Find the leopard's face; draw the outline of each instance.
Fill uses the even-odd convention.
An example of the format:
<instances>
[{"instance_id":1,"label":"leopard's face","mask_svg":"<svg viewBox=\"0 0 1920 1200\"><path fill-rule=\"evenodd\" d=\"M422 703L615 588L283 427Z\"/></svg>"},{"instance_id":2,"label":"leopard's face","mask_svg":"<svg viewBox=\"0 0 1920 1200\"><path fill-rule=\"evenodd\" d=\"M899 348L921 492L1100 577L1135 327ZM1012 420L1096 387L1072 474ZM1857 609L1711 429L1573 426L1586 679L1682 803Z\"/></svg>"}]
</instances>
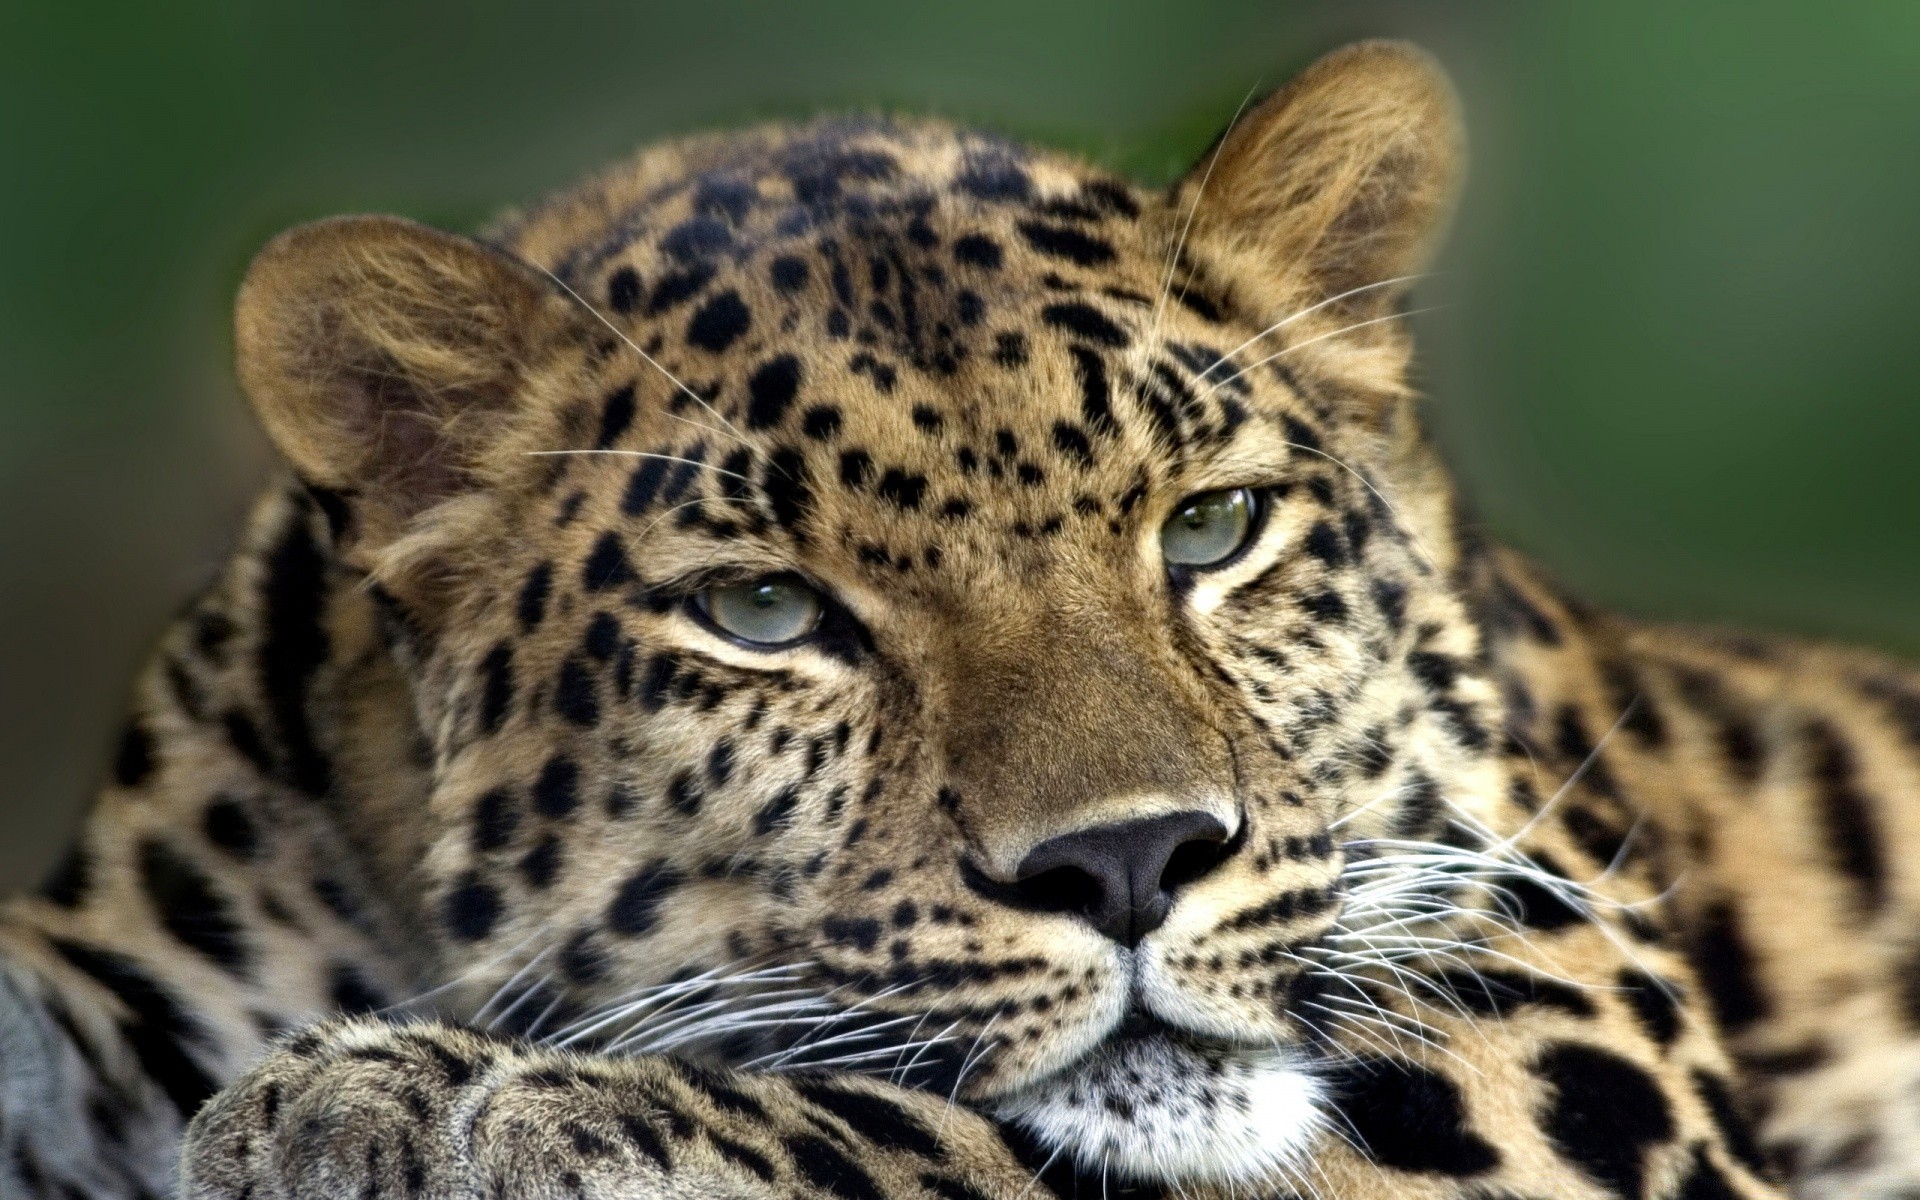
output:
<instances>
[{"instance_id":1,"label":"leopard's face","mask_svg":"<svg viewBox=\"0 0 1920 1200\"><path fill-rule=\"evenodd\" d=\"M1300 285L1282 295L1244 282L1220 243L1186 242L1195 190L1148 196L1085 167L936 127L854 124L752 135L687 152L670 186L637 172L536 212L503 239L594 312L544 354L533 415L491 451L488 480L414 557L443 565L439 623L420 643L415 685L438 750L429 903L450 967L519 1006L511 981L547 980L568 1007L540 1029L628 1050L678 1048L760 1066L830 1065L875 1071L967 1098L1116 1178L1245 1179L1290 1159L1317 1127L1322 1035L1341 1003L1320 990L1322 942L1350 905L1342 874L1357 840L1432 836L1446 807L1495 788L1491 688L1476 670L1477 635L1450 583L1451 517L1398 394L1406 347L1394 321Z\"/></svg>"}]
</instances>

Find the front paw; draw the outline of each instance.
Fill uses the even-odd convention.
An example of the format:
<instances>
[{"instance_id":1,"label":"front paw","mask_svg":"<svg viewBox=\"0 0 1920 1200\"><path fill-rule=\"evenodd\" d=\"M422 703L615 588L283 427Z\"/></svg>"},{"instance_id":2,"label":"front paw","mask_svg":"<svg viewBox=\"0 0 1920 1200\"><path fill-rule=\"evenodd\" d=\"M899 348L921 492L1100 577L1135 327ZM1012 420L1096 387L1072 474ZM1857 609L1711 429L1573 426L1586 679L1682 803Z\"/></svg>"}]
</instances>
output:
<instances>
[{"instance_id":1,"label":"front paw","mask_svg":"<svg viewBox=\"0 0 1920 1200\"><path fill-rule=\"evenodd\" d=\"M315 1200L319 1198L424 1197L448 1200L497 1196L528 1200L606 1196L650 1200L699 1196L735 1200L771 1200L775 1192L735 1178L723 1169L697 1179L676 1170L665 1129L634 1083L598 1080L593 1088L574 1086L563 1063L542 1061L520 1048L472 1031L430 1025L395 1027L369 1022L343 1022L300 1034L207 1105L188 1129L182 1160L182 1196L192 1200Z\"/></svg>"}]
</instances>

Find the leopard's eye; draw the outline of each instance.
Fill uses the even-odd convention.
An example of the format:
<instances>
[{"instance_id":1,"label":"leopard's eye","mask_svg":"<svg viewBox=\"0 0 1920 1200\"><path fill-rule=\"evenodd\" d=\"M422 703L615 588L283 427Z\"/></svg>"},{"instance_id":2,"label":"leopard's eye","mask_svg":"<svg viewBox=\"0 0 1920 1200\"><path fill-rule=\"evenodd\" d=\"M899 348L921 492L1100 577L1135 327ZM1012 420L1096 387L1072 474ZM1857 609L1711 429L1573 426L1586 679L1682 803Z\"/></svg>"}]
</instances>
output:
<instances>
[{"instance_id":1,"label":"leopard's eye","mask_svg":"<svg viewBox=\"0 0 1920 1200\"><path fill-rule=\"evenodd\" d=\"M1250 488L1236 488L1202 494L1186 500L1164 524L1161 531L1163 556L1168 565L1202 569L1220 565L1230 559L1246 544L1253 527L1255 499Z\"/></svg>"},{"instance_id":2,"label":"leopard's eye","mask_svg":"<svg viewBox=\"0 0 1920 1200\"><path fill-rule=\"evenodd\" d=\"M758 647L782 647L806 637L819 625L825 606L819 593L795 579L774 577L741 584L709 588L696 594L694 602L714 627L740 641Z\"/></svg>"}]
</instances>

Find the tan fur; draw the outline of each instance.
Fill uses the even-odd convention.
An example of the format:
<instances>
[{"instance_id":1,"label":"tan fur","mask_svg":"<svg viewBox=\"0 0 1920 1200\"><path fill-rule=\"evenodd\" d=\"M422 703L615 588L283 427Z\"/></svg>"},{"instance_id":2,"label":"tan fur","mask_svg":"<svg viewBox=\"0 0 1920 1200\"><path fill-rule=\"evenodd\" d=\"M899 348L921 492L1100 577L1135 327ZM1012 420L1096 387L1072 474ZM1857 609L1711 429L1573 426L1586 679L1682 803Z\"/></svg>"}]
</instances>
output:
<instances>
[{"instance_id":1,"label":"tan fur","mask_svg":"<svg viewBox=\"0 0 1920 1200\"><path fill-rule=\"evenodd\" d=\"M1019 1197L1104 1194L1466 1200L1902 1197L1920 1183L1920 967L1920 680L1872 656L1633 624L1589 612L1472 529L1414 410L1397 302L1419 268L1450 207L1460 149L1452 93L1418 51L1372 43L1334 54L1252 111L1172 190L1151 195L1075 161L934 122L857 119L771 126L667 144L499 225L484 245L382 217L320 224L276 240L248 275L238 312L241 381L298 478L264 498L239 554L163 642L73 865L0 924L7 994L27 997L29 1039L0 1024L0 1130L28 1129L12 1175L127 1197L161 1186L183 1126L185 1196ZM1020 879L1029 851L1078 830L1173 813L1210 814L1230 837L1168 888L1164 921L1125 946L1074 901ZM830 618L795 647L743 645L700 615L703 589L773 576L817 588ZM1192 496L1246 486L1263 497L1253 540L1217 569L1168 570L1159 531ZM26 1071L72 1079L56 1116L23 1117ZM83 1116L95 1088L122 1129Z\"/></svg>"}]
</instances>

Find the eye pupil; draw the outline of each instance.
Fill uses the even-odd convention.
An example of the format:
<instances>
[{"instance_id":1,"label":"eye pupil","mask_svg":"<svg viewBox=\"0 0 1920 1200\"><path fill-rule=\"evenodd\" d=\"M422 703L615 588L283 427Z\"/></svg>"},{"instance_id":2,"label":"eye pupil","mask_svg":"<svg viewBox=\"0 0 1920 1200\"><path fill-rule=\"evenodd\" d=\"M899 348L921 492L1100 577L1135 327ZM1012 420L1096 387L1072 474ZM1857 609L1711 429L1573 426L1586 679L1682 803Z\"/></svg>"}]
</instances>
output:
<instances>
[{"instance_id":1,"label":"eye pupil","mask_svg":"<svg viewBox=\"0 0 1920 1200\"><path fill-rule=\"evenodd\" d=\"M1248 541L1253 529L1254 497L1250 489L1238 488L1209 493L1190 499L1162 526L1161 539L1164 558L1170 565L1193 568L1217 566L1232 558Z\"/></svg>"}]
</instances>

